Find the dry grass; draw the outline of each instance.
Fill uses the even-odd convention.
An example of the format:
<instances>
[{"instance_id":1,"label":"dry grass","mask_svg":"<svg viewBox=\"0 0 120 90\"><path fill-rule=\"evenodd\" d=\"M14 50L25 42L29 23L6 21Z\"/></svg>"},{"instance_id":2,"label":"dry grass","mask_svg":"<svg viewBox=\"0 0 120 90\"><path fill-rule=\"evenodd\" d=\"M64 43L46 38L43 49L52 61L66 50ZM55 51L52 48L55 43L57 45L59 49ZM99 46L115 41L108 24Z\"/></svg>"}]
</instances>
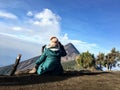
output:
<instances>
[{"instance_id":1,"label":"dry grass","mask_svg":"<svg viewBox=\"0 0 120 90\"><path fill-rule=\"evenodd\" d=\"M42 76L34 75L30 75L12 76L0 76L0 90L120 90L120 72L86 72L80 71L82 72L74 71L67 71L64 75L60 76L56 76L46 75Z\"/></svg>"}]
</instances>

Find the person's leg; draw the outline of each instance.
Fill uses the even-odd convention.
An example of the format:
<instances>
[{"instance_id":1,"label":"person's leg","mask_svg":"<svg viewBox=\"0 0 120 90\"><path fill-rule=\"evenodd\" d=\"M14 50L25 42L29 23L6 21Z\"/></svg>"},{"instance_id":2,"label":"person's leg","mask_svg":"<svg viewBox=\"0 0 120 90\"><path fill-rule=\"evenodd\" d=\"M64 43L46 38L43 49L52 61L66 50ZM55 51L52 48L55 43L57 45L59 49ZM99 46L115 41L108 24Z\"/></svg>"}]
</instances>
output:
<instances>
[{"instance_id":1,"label":"person's leg","mask_svg":"<svg viewBox=\"0 0 120 90\"><path fill-rule=\"evenodd\" d=\"M38 70L39 65L35 64L35 65L32 70L29 71L30 74L37 73L37 68Z\"/></svg>"}]
</instances>

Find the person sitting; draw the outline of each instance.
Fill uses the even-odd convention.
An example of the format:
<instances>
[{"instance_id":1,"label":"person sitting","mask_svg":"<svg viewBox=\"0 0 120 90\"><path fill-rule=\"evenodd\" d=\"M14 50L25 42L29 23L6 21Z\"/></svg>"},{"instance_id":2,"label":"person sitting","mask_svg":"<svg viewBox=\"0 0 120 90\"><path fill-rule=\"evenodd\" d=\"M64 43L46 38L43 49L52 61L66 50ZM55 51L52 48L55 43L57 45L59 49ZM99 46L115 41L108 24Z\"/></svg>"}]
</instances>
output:
<instances>
[{"instance_id":1,"label":"person sitting","mask_svg":"<svg viewBox=\"0 0 120 90\"><path fill-rule=\"evenodd\" d=\"M64 47L59 41L57 37L51 37L50 42L50 44L49 45L45 47L44 51L40 57L35 63L36 64L34 69L33 67L33 71L32 69L29 73L33 73L37 72L38 75L41 75L46 73L50 74L59 75L63 74L63 68L61 64L61 58L62 56L66 56L67 54L64 48Z\"/></svg>"}]
</instances>

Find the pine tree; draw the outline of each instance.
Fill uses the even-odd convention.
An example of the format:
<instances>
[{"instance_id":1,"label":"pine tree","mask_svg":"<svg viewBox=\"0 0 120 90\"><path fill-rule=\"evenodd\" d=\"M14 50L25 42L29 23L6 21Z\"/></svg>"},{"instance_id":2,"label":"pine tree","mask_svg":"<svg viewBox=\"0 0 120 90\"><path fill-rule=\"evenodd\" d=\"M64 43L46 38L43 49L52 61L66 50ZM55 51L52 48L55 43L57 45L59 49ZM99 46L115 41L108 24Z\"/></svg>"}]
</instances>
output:
<instances>
[{"instance_id":1,"label":"pine tree","mask_svg":"<svg viewBox=\"0 0 120 90\"><path fill-rule=\"evenodd\" d=\"M82 67L87 69L88 68L95 67L95 58L93 54L89 53L89 51L85 52L84 52L78 56L77 55L76 61L78 65L82 66Z\"/></svg>"},{"instance_id":2,"label":"pine tree","mask_svg":"<svg viewBox=\"0 0 120 90\"><path fill-rule=\"evenodd\" d=\"M110 70L111 70L113 66L115 66L116 63L119 59L120 61L120 55L119 51L116 51L116 48L112 48L111 52L106 55L106 59L107 63L106 62L107 66L107 69Z\"/></svg>"},{"instance_id":3,"label":"pine tree","mask_svg":"<svg viewBox=\"0 0 120 90\"><path fill-rule=\"evenodd\" d=\"M100 66L101 71L102 69L102 65L105 66L105 54L103 53L99 53L97 57L97 61L96 61L98 66L99 64Z\"/></svg>"}]
</instances>

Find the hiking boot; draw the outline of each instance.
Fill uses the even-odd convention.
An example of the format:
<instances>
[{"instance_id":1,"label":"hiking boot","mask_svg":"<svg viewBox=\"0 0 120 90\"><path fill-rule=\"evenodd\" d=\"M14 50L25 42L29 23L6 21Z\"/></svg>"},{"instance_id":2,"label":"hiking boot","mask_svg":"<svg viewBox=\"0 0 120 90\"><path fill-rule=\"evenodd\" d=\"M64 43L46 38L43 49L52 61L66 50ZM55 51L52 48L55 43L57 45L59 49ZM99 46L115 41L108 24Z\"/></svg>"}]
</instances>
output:
<instances>
[{"instance_id":1,"label":"hiking boot","mask_svg":"<svg viewBox=\"0 0 120 90\"><path fill-rule=\"evenodd\" d=\"M31 74L33 74L37 72L36 68L34 68L30 71L28 72Z\"/></svg>"}]
</instances>

